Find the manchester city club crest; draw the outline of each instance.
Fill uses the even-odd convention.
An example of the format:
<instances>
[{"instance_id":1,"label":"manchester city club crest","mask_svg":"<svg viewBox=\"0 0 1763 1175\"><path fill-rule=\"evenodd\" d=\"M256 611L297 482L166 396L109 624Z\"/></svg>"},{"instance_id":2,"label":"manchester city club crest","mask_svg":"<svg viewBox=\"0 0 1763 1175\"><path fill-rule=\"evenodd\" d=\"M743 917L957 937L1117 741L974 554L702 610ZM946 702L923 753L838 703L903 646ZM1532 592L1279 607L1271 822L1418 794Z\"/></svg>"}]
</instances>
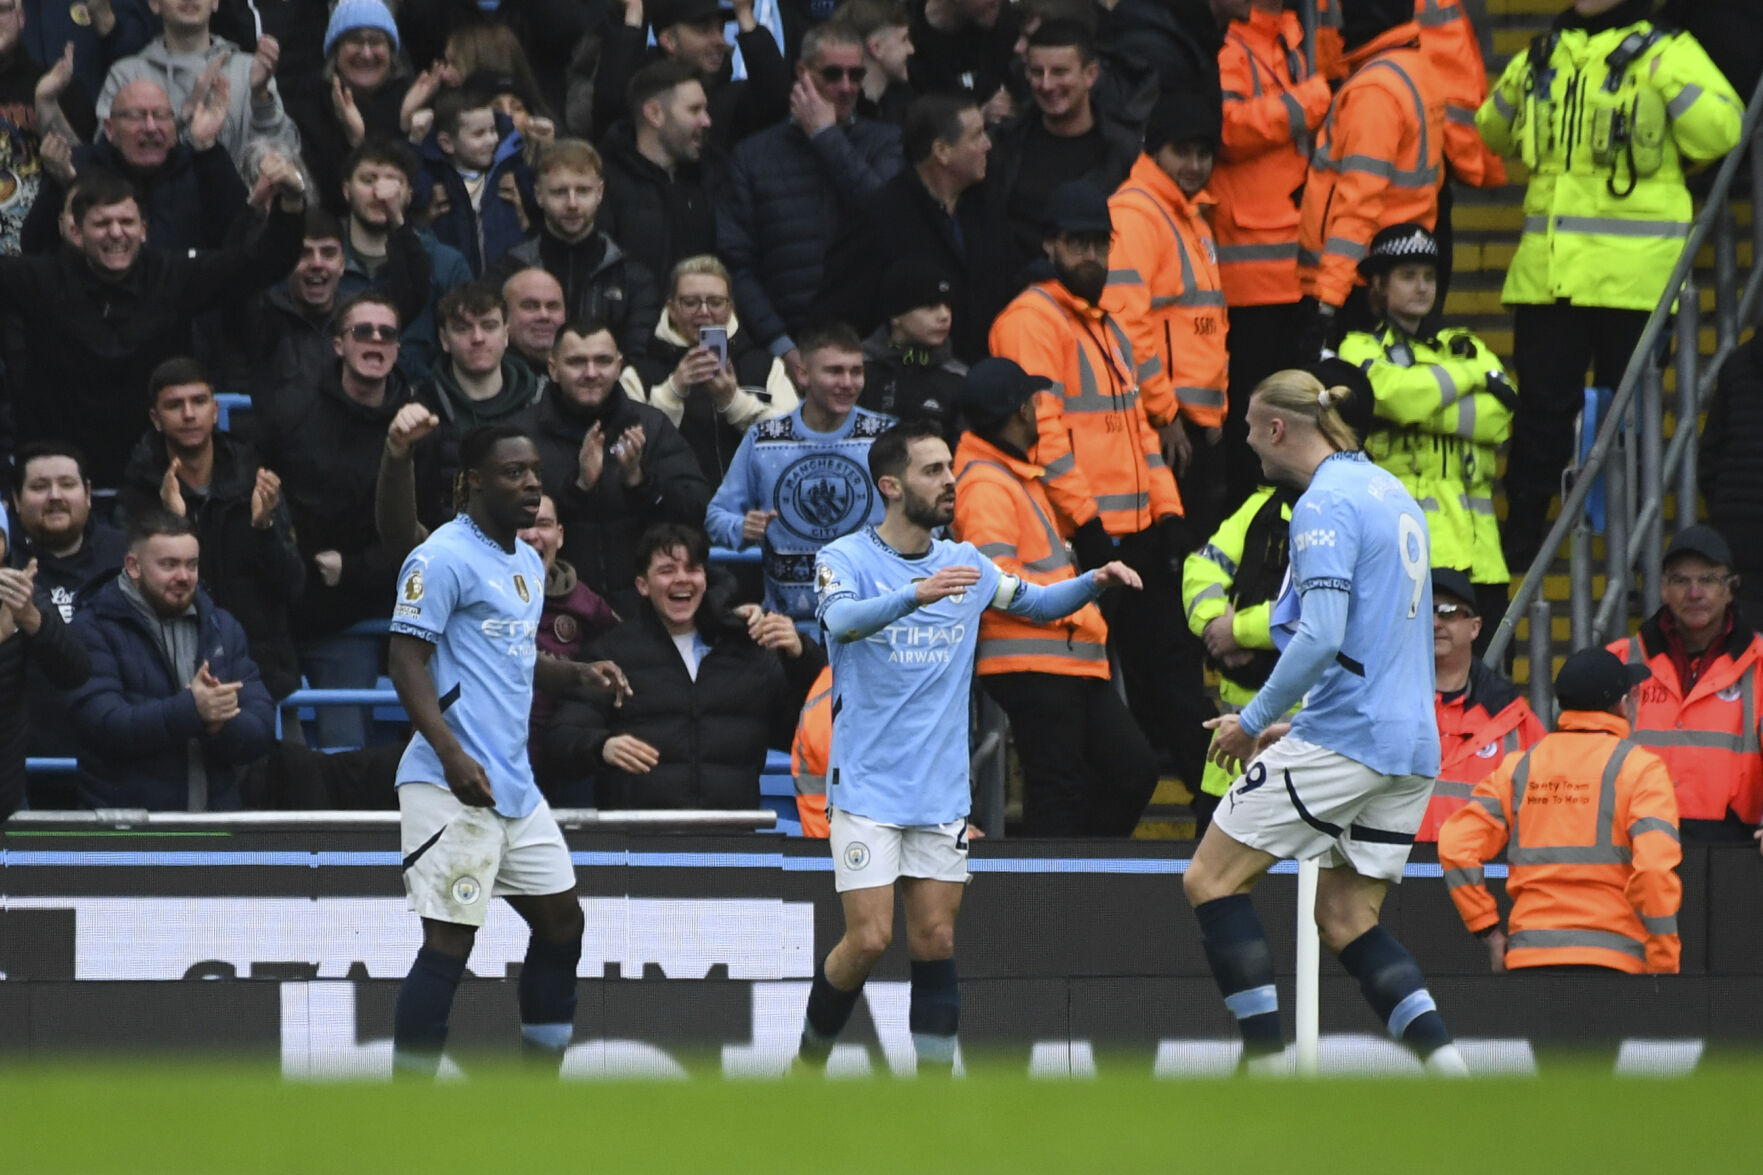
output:
<instances>
[{"instance_id":1,"label":"manchester city club crest","mask_svg":"<svg viewBox=\"0 0 1763 1175\"><path fill-rule=\"evenodd\" d=\"M424 594L424 582L421 567L416 567L411 570L403 586L402 593L405 601L413 603L421 600Z\"/></svg>"},{"instance_id":2,"label":"manchester city club crest","mask_svg":"<svg viewBox=\"0 0 1763 1175\"><path fill-rule=\"evenodd\" d=\"M817 453L789 465L774 490L774 507L782 524L800 538L815 542L826 542L855 530L870 515L875 491L866 468L856 460L841 453Z\"/></svg>"},{"instance_id":3,"label":"manchester city club crest","mask_svg":"<svg viewBox=\"0 0 1763 1175\"><path fill-rule=\"evenodd\" d=\"M523 575L517 572L513 577L514 585L519 596L523 603L530 602L530 592Z\"/></svg>"},{"instance_id":4,"label":"manchester city club crest","mask_svg":"<svg viewBox=\"0 0 1763 1175\"><path fill-rule=\"evenodd\" d=\"M469 876L462 876L455 879L450 887L453 900L460 905L470 905L475 903L481 894L481 885L475 877Z\"/></svg>"},{"instance_id":5,"label":"manchester city club crest","mask_svg":"<svg viewBox=\"0 0 1763 1175\"><path fill-rule=\"evenodd\" d=\"M855 870L862 870L870 861L870 850L863 842L855 842L848 845L844 851L843 858L848 869Z\"/></svg>"}]
</instances>

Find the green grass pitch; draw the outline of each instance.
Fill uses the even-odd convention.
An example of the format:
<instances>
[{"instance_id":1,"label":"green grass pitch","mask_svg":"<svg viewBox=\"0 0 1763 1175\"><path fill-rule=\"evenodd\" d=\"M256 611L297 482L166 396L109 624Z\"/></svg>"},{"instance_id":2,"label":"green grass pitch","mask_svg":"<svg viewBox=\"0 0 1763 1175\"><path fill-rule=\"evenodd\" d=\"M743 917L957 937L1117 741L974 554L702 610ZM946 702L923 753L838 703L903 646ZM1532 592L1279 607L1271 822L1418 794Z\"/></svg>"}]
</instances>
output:
<instances>
[{"instance_id":1,"label":"green grass pitch","mask_svg":"<svg viewBox=\"0 0 1763 1175\"><path fill-rule=\"evenodd\" d=\"M383 1173L691 1172L712 1175L740 1172L1035 1172L1354 1173L1705 1172L1762 1170L1757 1127L1763 1063L1753 1058L1708 1058L1694 1075L1674 1080L1618 1079L1568 1066L1536 1078L1469 1081L1330 1080L1321 1082L1169 1081L1106 1074L1092 1081L1044 1081L982 1069L964 1080L728 1081L707 1074L683 1082L557 1083L510 1072L479 1072L470 1081L437 1085L284 1083L272 1068L146 1061L80 1066L25 1066L0 1070L0 1170L20 1173L374 1172Z\"/></svg>"}]
</instances>

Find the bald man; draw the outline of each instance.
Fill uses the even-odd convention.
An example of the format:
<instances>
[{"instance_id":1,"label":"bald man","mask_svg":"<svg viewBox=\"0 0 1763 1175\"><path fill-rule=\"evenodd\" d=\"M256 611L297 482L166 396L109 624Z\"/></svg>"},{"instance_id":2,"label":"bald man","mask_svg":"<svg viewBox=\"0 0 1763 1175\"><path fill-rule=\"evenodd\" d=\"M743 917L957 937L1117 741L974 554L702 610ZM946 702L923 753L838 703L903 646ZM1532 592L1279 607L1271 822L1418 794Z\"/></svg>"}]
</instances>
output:
<instances>
[{"instance_id":1,"label":"bald man","mask_svg":"<svg viewBox=\"0 0 1763 1175\"><path fill-rule=\"evenodd\" d=\"M516 272L504 282L503 294L507 307L511 352L540 376L547 373L547 361L558 330L565 321L564 291L558 280L543 268L529 267Z\"/></svg>"}]
</instances>

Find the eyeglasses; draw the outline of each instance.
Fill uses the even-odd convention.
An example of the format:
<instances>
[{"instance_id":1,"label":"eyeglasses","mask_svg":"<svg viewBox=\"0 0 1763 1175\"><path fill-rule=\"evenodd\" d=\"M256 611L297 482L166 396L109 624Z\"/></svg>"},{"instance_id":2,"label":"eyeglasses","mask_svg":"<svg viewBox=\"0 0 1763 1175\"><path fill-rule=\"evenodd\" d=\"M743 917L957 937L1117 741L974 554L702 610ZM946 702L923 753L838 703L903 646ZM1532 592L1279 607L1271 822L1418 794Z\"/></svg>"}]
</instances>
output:
<instances>
[{"instance_id":1,"label":"eyeglasses","mask_svg":"<svg viewBox=\"0 0 1763 1175\"><path fill-rule=\"evenodd\" d=\"M723 295L676 295L674 300L678 306L687 311L696 311L702 309L718 312L728 309L732 303L731 297Z\"/></svg>"},{"instance_id":2,"label":"eyeglasses","mask_svg":"<svg viewBox=\"0 0 1763 1175\"><path fill-rule=\"evenodd\" d=\"M399 331L397 327L385 324L365 323L357 323L348 327L346 332L351 339L358 342L378 341L383 342L399 342Z\"/></svg>"},{"instance_id":3,"label":"eyeglasses","mask_svg":"<svg viewBox=\"0 0 1763 1175\"><path fill-rule=\"evenodd\" d=\"M124 110L112 109L110 117L121 122L131 124L151 121L159 124L170 125L175 121L174 116L170 110Z\"/></svg>"},{"instance_id":4,"label":"eyeglasses","mask_svg":"<svg viewBox=\"0 0 1763 1175\"><path fill-rule=\"evenodd\" d=\"M1462 616L1466 618L1474 618L1474 612L1466 605L1455 603L1435 603L1434 608L1435 617L1447 620Z\"/></svg>"},{"instance_id":5,"label":"eyeglasses","mask_svg":"<svg viewBox=\"0 0 1763 1175\"><path fill-rule=\"evenodd\" d=\"M848 79L851 84L861 84L867 73L866 67L861 65L849 67L843 67L835 65L826 65L815 71L822 80L830 85L836 85L843 79Z\"/></svg>"},{"instance_id":6,"label":"eyeglasses","mask_svg":"<svg viewBox=\"0 0 1763 1175\"><path fill-rule=\"evenodd\" d=\"M1689 575L1681 573L1667 573L1664 577L1664 581L1667 586L1678 589L1686 589L1693 585L1701 588L1706 591L1712 591L1726 584L1731 578L1730 574L1710 572L1697 575Z\"/></svg>"}]
</instances>

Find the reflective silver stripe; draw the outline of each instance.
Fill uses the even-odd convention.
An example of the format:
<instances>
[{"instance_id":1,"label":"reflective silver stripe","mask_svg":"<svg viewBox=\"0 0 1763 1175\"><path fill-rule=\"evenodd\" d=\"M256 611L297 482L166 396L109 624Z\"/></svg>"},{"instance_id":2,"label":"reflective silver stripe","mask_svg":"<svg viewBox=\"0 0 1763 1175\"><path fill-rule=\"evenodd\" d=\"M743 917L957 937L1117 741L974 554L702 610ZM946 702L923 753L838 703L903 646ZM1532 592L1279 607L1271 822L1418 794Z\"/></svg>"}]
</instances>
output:
<instances>
[{"instance_id":1,"label":"reflective silver stripe","mask_svg":"<svg viewBox=\"0 0 1763 1175\"><path fill-rule=\"evenodd\" d=\"M1677 747L1726 750L1739 754L1757 753L1760 747L1755 730L1735 734L1715 731L1695 730L1664 730L1642 729L1634 732L1633 737L1643 745L1662 748Z\"/></svg>"},{"instance_id":2,"label":"reflective silver stripe","mask_svg":"<svg viewBox=\"0 0 1763 1175\"><path fill-rule=\"evenodd\" d=\"M1644 650L1638 635L1630 638L1628 642L1627 653L1627 664L1645 664Z\"/></svg>"},{"instance_id":3,"label":"reflective silver stripe","mask_svg":"<svg viewBox=\"0 0 1763 1175\"><path fill-rule=\"evenodd\" d=\"M1225 101L1240 101L1244 100L1245 96L1239 92L1228 90L1221 91L1222 97Z\"/></svg>"},{"instance_id":4,"label":"reflective silver stripe","mask_svg":"<svg viewBox=\"0 0 1763 1175\"><path fill-rule=\"evenodd\" d=\"M1110 286L1132 284L1143 285L1142 275L1136 269L1124 268L1109 271L1106 284Z\"/></svg>"},{"instance_id":5,"label":"reflective silver stripe","mask_svg":"<svg viewBox=\"0 0 1763 1175\"><path fill-rule=\"evenodd\" d=\"M1433 798L1468 799L1472 793L1474 785L1468 782L1439 778L1434 781Z\"/></svg>"},{"instance_id":6,"label":"reflective silver stripe","mask_svg":"<svg viewBox=\"0 0 1763 1175\"><path fill-rule=\"evenodd\" d=\"M1480 866L1444 869L1443 876L1449 890L1470 886L1480 886L1484 884L1484 869Z\"/></svg>"},{"instance_id":7,"label":"reflective silver stripe","mask_svg":"<svg viewBox=\"0 0 1763 1175\"><path fill-rule=\"evenodd\" d=\"M1002 542L992 542L977 545L977 550L991 558L1003 557L1015 560L1017 549L1014 544Z\"/></svg>"},{"instance_id":8,"label":"reflective silver stripe","mask_svg":"<svg viewBox=\"0 0 1763 1175\"><path fill-rule=\"evenodd\" d=\"M1393 179L1397 170L1393 162L1366 155L1349 155L1339 160L1328 160L1330 166L1326 169L1343 173L1358 173L1375 175L1385 179Z\"/></svg>"},{"instance_id":9,"label":"reflective silver stripe","mask_svg":"<svg viewBox=\"0 0 1763 1175\"><path fill-rule=\"evenodd\" d=\"M1295 241L1274 243L1218 246L1217 253L1220 264L1260 261L1276 261L1293 260L1298 257L1298 245Z\"/></svg>"},{"instance_id":10,"label":"reflective silver stripe","mask_svg":"<svg viewBox=\"0 0 1763 1175\"><path fill-rule=\"evenodd\" d=\"M1312 250L1300 248L1297 255L1298 265L1306 267L1316 267L1320 265L1322 255Z\"/></svg>"},{"instance_id":11,"label":"reflective silver stripe","mask_svg":"<svg viewBox=\"0 0 1763 1175\"><path fill-rule=\"evenodd\" d=\"M1149 507L1149 492L1139 493L1107 494L1097 495L1095 500L1099 511L1141 510Z\"/></svg>"},{"instance_id":12,"label":"reflective silver stripe","mask_svg":"<svg viewBox=\"0 0 1763 1175\"><path fill-rule=\"evenodd\" d=\"M1682 88L1677 96L1669 101L1666 106L1668 117L1673 120L1680 118L1703 93L1702 87L1694 83L1688 83Z\"/></svg>"},{"instance_id":13,"label":"reflective silver stripe","mask_svg":"<svg viewBox=\"0 0 1763 1175\"><path fill-rule=\"evenodd\" d=\"M1150 300L1150 304L1153 309L1162 309L1171 306L1200 307L1222 307L1226 305L1224 292L1200 289L1187 291L1179 295L1167 295L1153 296Z\"/></svg>"},{"instance_id":14,"label":"reflective silver stripe","mask_svg":"<svg viewBox=\"0 0 1763 1175\"><path fill-rule=\"evenodd\" d=\"M1107 662L1106 645L1087 642L1071 642L1058 638L1023 638L980 640L976 655L981 658L1016 656L1036 656L1057 657L1083 662Z\"/></svg>"},{"instance_id":15,"label":"reflective silver stripe","mask_svg":"<svg viewBox=\"0 0 1763 1175\"><path fill-rule=\"evenodd\" d=\"M1433 497L1428 496L1416 499L1416 503L1424 512L1431 513L1435 513L1439 511L1440 507L1438 500Z\"/></svg>"},{"instance_id":16,"label":"reflective silver stripe","mask_svg":"<svg viewBox=\"0 0 1763 1175\"><path fill-rule=\"evenodd\" d=\"M1577 929L1526 929L1513 931L1508 939L1508 950L1541 949L1555 949L1577 947L1589 947L1608 950L1645 961L1645 945L1618 933L1599 930Z\"/></svg>"},{"instance_id":17,"label":"reflective silver stripe","mask_svg":"<svg viewBox=\"0 0 1763 1175\"><path fill-rule=\"evenodd\" d=\"M1675 842L1681 843L1679 828L1670 821L1660 817L1649 816L1636 819L1628 828L1628 834L1631 841L1643 833L1652 832L1663 832Z\"/></svg>"},{"instance_id":18,"label":"reflective silver stripe","mask_svg":"<svg viewBox=\"0 0 1763 1175\"><path fill-rule=\"evenodd\" d=\"M1068 452L1043 466L1043 480L1051 480L1072 472L1075 468L1075 454Z\"/></svg>"},{"instance_id":19,"label":"reflective silver stripe","mask_svg":"<svg viewBox=\"0 0 1763 1175\"><path fill-rule=\"evenodd\" d=\"M1506 120L1510 120L1517 114L1517 108L1508 101L1500 90L1495 89L1491 96L1497 113Z\"/></svg>"},{"instance_id":20,"label":"reflective silver stripe","mask_svg":"<svg viewBox=\"0 0 1763 1175\"><path fill-rule=\"evenodd\" d=\"M1523 222L1522 231L1528 233L1546 233L1549 226L1549 216L1525 216Z\"/></svg>"},{"instance_id":21,"label":"reflective silver stripe","mask_svg":"<svg viewBox=\"0 0 1763 1175\"><path fill-rule=\"evenodd\" d=\"M1678 920L1676 915L1653 916L1642 914L1639 919L1649 935L1674 935L1678 933Z\"/></svg>"},{"instance_id":22,"label":"reflective silver stripe","mask_svg":"<svg viewBox=\"0 0 1763 1175\"><path fill-rule=\"evenodd\" d=\"M1324 251L1338 256L1342 256L1355 261L1365 259L1369 250L1366 244L1354 241L1348 238L1335 236L1328 238L1324 246Z\"/></svg>"},{"instance_id":23,"label":"reflective silver stripe","mask_svg":"<svg viewBox=\"0 0 1763 1175\"><path fill-rule=\"evenodd\" d=\"M1142 196L1161 217L1169 230L1175 244L1181 271L1180 278L1183 292L1177 295L1153 295L1150 300L1152 309L1161 309L1171 306L1222 306L1226 305L1223 291L1198 289L1195 272L1186 244L1178 226L1159 200L1147 190L1139 187L1123 188L1123 192Z\"/></svg>"},{"instance_id":24,"label":"reflective silver stripe","mask_svg":"<svg viewBox=\"0 0 1763 1175\"><path fill-rule=\"evenodd\" d=\"M1237 562L1212 543L1208 542L1202 547L1198 553L1201 557L1213 563L1225 572L1227 577L1234 580L1240 571Z\"/></svg>"},{"instance_id":25,"label":"reflective silver stripe","mask_svg":"<svg viewBox=\"0 0 1763 1175\"><path fill-rule=\"evenodd\" d=\"M1160 453L1151 453L1146 455L1146 463L1148 468L1156 469L1161 468L1168 468Z\"/></svg>"},{"instance_id":26,"label":"reflective silver stripe","mask_svg":"<svg viewBox=\"0 0 1763 1175\"><path fill-rule=\"evenodd\" d=\"M1140 364L1137 373L1138 380L1142 381L1161 372L1162 368L1162 362L1160 356L1154 354L1144 362Z\"/></svg>"},{"instance_id":27,"label":"reflective silver stripe","mask_svg":"<svg viewBox=\"0 0 1763 1175\"><path fill-rule=\"evenodd\" d=\"M1674 239L1688 237L1690 225L1683 222L1663 220L1630 220L1608 217L1555 216L1554 227L1557 232Z\"/></svg>"},{"instance_id":28,"label":"reflective silver stripe","mask_svg":"<svg viewBox=\"0 0 1763 1175\"><path fill-rule=\"evenodd\" d=\"M1344 174L1351 172L1376 175L1386 179L1394 186L1413 188L1436 186L1440 179L1440 168L1427 162L1430 157L1430 137L1426 122L1426 107L1418 88L1400 65L1387 59L1378 59L1367 64L1360 72L1364 73L1374 68L1383 68L1394 72L1410 95L1419 136L1416 167L1411 169L1397 168L1393 162L1363 155L1349 155L1337 161L1330 156L1327 146L1320 146L1313 156L1312 167L1317 170L1332 170ZM1332 113L1324 130L1332 130Z\"/></svg>"},{"instance_id":29,"label":"reflective silver stripe","mask_svg":"<svg viewBox=\"0 0 1763 1175\"><path fill-rule=\"evenodd\" d=\"M1290 92L1281 92L1280 97L1285 108L1288 121L1288 126L1292 142L1301 145L1305 140L1307 129L1305 114L1301 104Z\"/></svg>"},{"instance_id":30,"label":"reflective silver stripe","mask_svg":"<svg viewBox=\"0 0 1763 1175\"><path fill-rule=\"evenodd\" d=\"M794 778L796 795L824 795L826 791L826 776L822 774L804 774L797 774Z\"/></svg>"},{"instance_id":31,"label":"reflective silver stripe","mask_svg":"<svg viewBox=\"0 0 1763 1175\"><path fill-rule=\"evenodd\" d=\"M1531 752L1527 752L1513 776L1513 808L1517 818L1508 850L1508 861L1513 866L1584 864L1626 864L1632 860L1632 852L1628 847L1615 845L1613 824L1616 805L1616 784L1625 760L1637 747L1627 739L1619 739L1606 761L1600 782L1599 801L1594 827L1596 839L1592 845L1552 846L1526 846L1522 844L1523 814L1523 794L1527 784Z\"/></svg>"},{"instance_id":32,"label":"reflective silver stripe","mask_svg":"<svg viewBox=\"0 0 1763 1175\"><path fill-rule=\"evenodd\" d=\"M1224 598L1225 592L1221 585L1215 583L1208 585L1197 593L1186 609L1186 616L1191 620L1198 606L1206 600L1217 598Z\"/></svg>"},{"instance_id":33,"label":"reflective silver stripe","mask_svg":"<svg viewBox=\"0 0 1763 1175\"><path fill-rule=\"evenodd\" d=\"M1508 860L1512 866L1627 864L1632 860L1632 851L1624 846L1588 845L1509 849Z\"/></svg>"},{"instance_id":34,"label":"reflective silver stripe","mask_svg":"<svg viewBox=\"0 0 1763 1175\"><path fill-rule=\"evenodd\" d=\"M1446 109L1446 121L1459 125L1474 127L1475 110L1454 104L1447 104Z\"/></svg>"},{"instance_id":35,"label":"reflective silver stripe","mask_svg":"<svg viewBox=\"0 0 1763 1175\"><path fill-rule=\"evenodd\" d=\"M1491 517L1495 516L1495 504L1493 498L1470 496L1464 499L1465 506L1470 512Z\"/></svg>"},{"instance_id":36,"label":"reflective silver stripe","mask_svg":"<svg viewBox=\"0 0 1763 1175\"><path fill-rule=\"evenodd\" d=\"M1070 559L1063 540L1033 497L1022 493L1040 525L1050 553L1040 559L1020 561L1024 571L1044 573L1055 572L1070 566ZM1020 493L1020 484L1016 476L1006 467L994 461L981 458L969 463L962 471L962 478L979 466L988 466L1001 472ZM997 543L982 545L977 549L990 557L999 554L992 548L1002 548L1011 559L1018 559L1018 548L1012 544ZM1062 460L1071 460L1069 455Z\"/></svg>"},{"instance_id":37,"label":"reflective silver stripe","mask_svg":"<svg viewBox=\"0 0 1763 1175\"><path fill-rule=\"evenodd\" d=\"M1225 393L1220 389L1184 386L1175 389L1179 403L1201 407L1223 407L1225 402Z\"/></svg>"},{"instance_id":38,"label":"reflective silver stripe","mask_svg":"<svg viewBox=\"0 0 1763 1175\"><path fill-rule=\"evenodd\" d=\"M1424 7L1416 14L1416 18L1423 27L1441 27L1463 18L1465 14L1460 7L1442 8L1438 5L1437 0L1425 0Z\"/></svg>"},{"instance_id":39,"label":"reflective silver stripe","mask_svg":"<svg viewBox=\"0 0 1763 1175\"><path fill-rule=\"evenodd\" d=\"M1465 439L1473 439L1477 418L1476 397L1472 395L1457 402L1458 412L1457 425L1455 431L1456 435Z\"/></svg>"},{"instance_id":40,"label":"reflective silver stripe","mask_svg":"<svg viewBox=\"0 0 1763 1175\"><path fill-rule=\"evenodd\" d=\"M1506 820L1500 803L1495 797L1484 795L1475 795L1471 794L1468 803L1482 807L1501 827L1506 827Z\"/></svg>"},{"instance_id":41,"label":"reflective silver stripe","mask_svg":"<svg viewBox=\"0 0 1763 1175\"><path fill-rule=\"evenodd\" d=\"M1448 369L1442 365L1430 365L1429 370L1439 389L1441 408L1448 407L1460 398L1461 393Z\"/></svg>"}]
</instances>

